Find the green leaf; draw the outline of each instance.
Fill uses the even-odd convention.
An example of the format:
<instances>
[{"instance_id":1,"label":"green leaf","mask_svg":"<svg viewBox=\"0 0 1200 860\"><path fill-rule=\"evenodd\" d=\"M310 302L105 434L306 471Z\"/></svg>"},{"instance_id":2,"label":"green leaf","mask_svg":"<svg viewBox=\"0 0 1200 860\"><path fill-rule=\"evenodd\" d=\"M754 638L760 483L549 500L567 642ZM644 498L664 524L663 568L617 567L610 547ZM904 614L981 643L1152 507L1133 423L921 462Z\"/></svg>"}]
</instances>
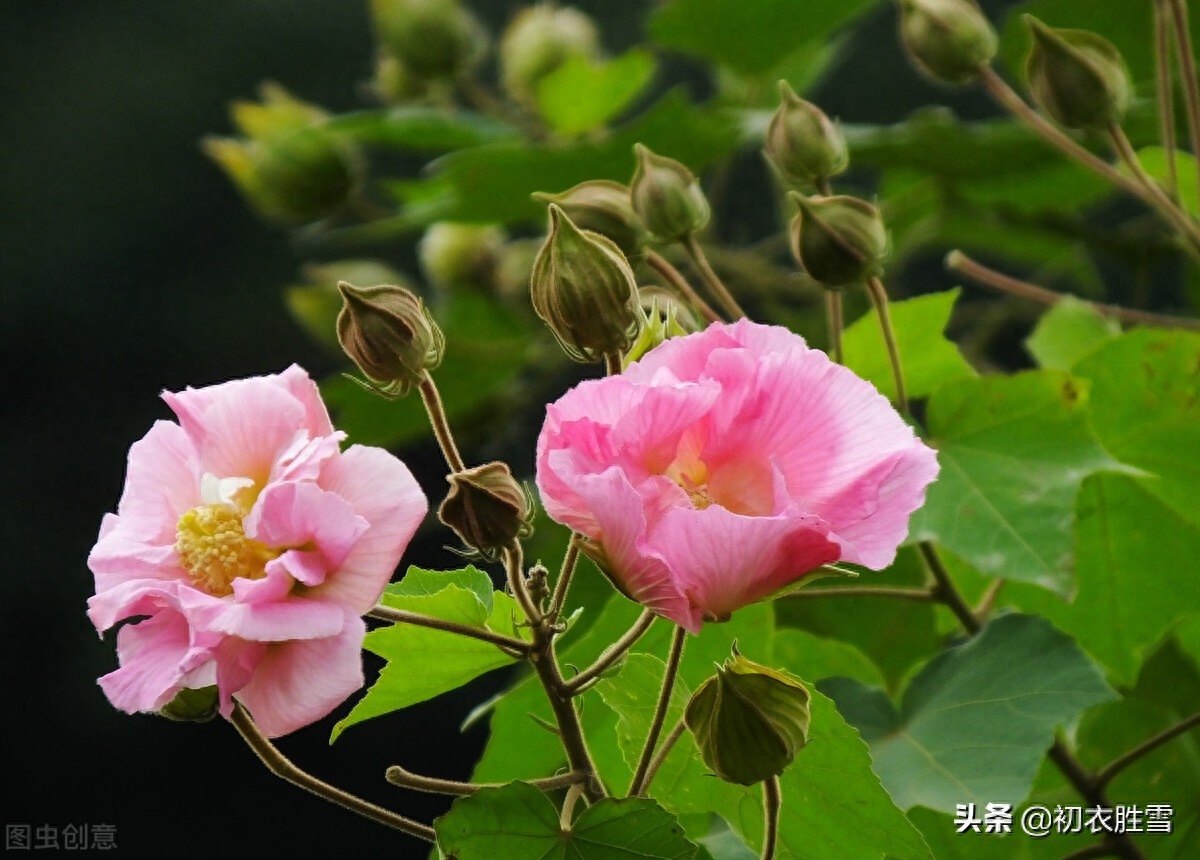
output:
<instances>
[{"instance_id":1,"label":"green leaf","mask_svg":"<svg viewBox=\"0 0 1200 860\"><path fill-rule=\"evenodd\" d=\"M516 782L497 788L485 788L472 795L457 799L448 813L434 821L438 848L446 856L461 860L551 860L573 858L580 860L626 860L632 858L675 860L694 857L698 847L686 838L678 821L651 800L643 798L605 799L589 806L567 827L560 826L558 809L544 793L526 783Z\"/></svg>"},{"instance_id":2,"label":"green leaf","mask_svg":"<svg viewBox=\"0 0 1200 860\"><path fill-rule=\"evenodd\" d=\"M906 809L918 805L951 813L959 803L1020 802L1025 799L1056 729L1092 705L1115 698L1099 671L1070 639L1041 618L1013 614L994 619L975 638L936 657L912 680L896 713L881 694L849 679L836 679L820 685L868 741L876 772L898 805Z\"/></svg>"},{"instance_id":3,"label":"green leaf","mask_svg":"<svg viewBox=\"0 0 1200 860\"><path fill-rule=\"evenodd\" d=\"M461 435L472 429L472 423L466 420L507 390L532 354L531 325L494 297L478 292L462 290L449 294L435 313L446 335L445 354L441 365L431 373L440 390L448 420ZM431 435L427 416L417 393L395 402L368 391L340 374L321 381L321 391L342 430L356 443L391 447L400 446ZM485 432L486 424L475 423L475 432Z\"/></svg>"},{"instance_id":4,"label":"green leaf","mask_svg":"<svg viewBox=\"0 0 1200 860\"><path fill-rule=\"evenodd\" d=\"M802 592L837 587L837 583L816 584L774 603L780 626L800 628L830 647L835 641L846 643L867 657L882 673L888 689L896 689L902 677L917 663L924 660L938 649L940 641L935 622L935 608L931 603L891 600L869 597L807 597ZM900 587L919 587L925 583L926 571L914 548L903 547L891 567L881 572L864 572L861 582L875 586ZM803 662L785 662L786 667L801 677L816 681L824 676L811 672ZM783 635L777 656L782 660L789 660L788 639ZM868 682L863 673L844 670L830 674L845 674Z\"/></svg>"},{"instance_id":5,"label":"green leaf","mask_svg":"<svg viewBox=\"0 0 1200 860\"><path fill-rule=\"evenodd\" d=\"M1071 605L1017 588L1005 597L1021 607L1046 614L1123 681L1133 681L1143 652L1160 639L1178 620L1200 614L1200 592L1195 583L1195 559L1200 556L1200 463L1195 453L1200 450L1200 336L1178 331L1135 330L1093 351L1072 370L1092 385L1092 424L1101 443L1122 461L1144 471L1142 475L1097 475L1086 481L1078 501L1076 544L1078 591Z\"/></svg>"},{"instance_id":6,"label":"green leaf","mask_svg":"<svg viewBox=\"0 0 1200 860\"><path fill-rule=\"evenodd\" d=\"M368 632L364 647L387 661L376 681L346 717L333 726L331 743L349 726L427 700L458 687L486 672L515 663L515 659L492 644L458 634L410 624L393 624ZM402 581L389 587L381 599L384 605L528 640L528 631L517 626L523 616L512 597L492 590L488 575L471 567L459 571L439 572L412 568ZM414 660L419 660L419 669L414 668Z\"/></svg>"},{"instance_id":7,"label":"green leaf","mask_svg":"<svg viewBox=\"0 0 1200 860\"><path fill-rule=\"evenodd\" d=\"M653 151L680 160L695 172L734 150L738 136L729 118L691 106L678 91L669 93L629 125L621 127L601 141L533 144L526 142L501 142L452 153L437 161L438 172L428 181L444 191L446 198L435 210L438 219L477 222L544 224L544 208L529 198L534 191L560 192L588 179L609 179L628 183L634 170L633 143L641 142Z\"/></svg>"},{"instance_id":8,"label":"green leaf","mask_svg":"<svg viewBox=\"0 0 1200 860\"><path fill-rule=\"evenodd\" d=\"M1009 377L995 376L951 382L938 389L929 400L927 417L932 443L939 450L940 478L928 489L926 505L915 514L910 525L910 539L941 542L981 572L994 577L1030 582L1064 594L1072 589L1074 502L1081 480L1095 471L1119 466L1094 439L1087 422L1087 385L1058 371L1031 371Z\"/></svg>"},{"instance_id":9,"label":"green leaf","mask_svg":"<svg viewBox=\"0 0 1200 860\"><path fill-rule=\"evenodd\" d=\"M545 120L557 131L568 136L574 136L601 127L630 104L655 75L656 61L646 50L636 48L609 60L596 61L582 55L574 55L538 83L537 100L539 111Z\"/></svg>"},{"instance_id":10,"label":"green leaf","mask_svg":"<svg viewBox=\"0 0 1200 860\"><path fill-rule=\"evenodd\" d=\"M365 143L378 144L412 150L449 150L470 147L505 139L518 137L520 133L516 127L488 116L467 111L454 112L432 107L406 106L387 110L363 111L344 114L328 121L328 128Z\"/></svg>"},{"instance_id":11,"label":"green leaf","mask_svg":"<svg viewBox=\"0 0 1200 860\"><path fill-rule=\"evenodd\" d=\"M776 631L774 664L813 683L835 676L851 677L868 684L875 685L884 683L880 670L860 651L852 645L832 639L820 637L802 630L785 628Z\"/></svg>"},{"instance_id":12,"label":"green leaf","mask_svg":"<svg viewBox=\"0 0 1200 860\"><path fill-rule=\"evenodd\" d=\"M927 396L943 382L977 375L954 344L943 336L960 289L953 290L890 303L891 318L899 346L907 391L910 397L918 398ZM874 311L870 311L847 328L843 336L843 348L846 366L875 385L886 396L894 400L896 395L893 375L878 319Z\"/></svg>"},{"instance_id":13,"label":"green leaf","mask_svg":"<svg viewBox=\"0 0 1200 860\"><path fill-rule=\"evenodd\" d=\"M655 40L665 47L701 57L747 74L760 76L770 71L791 53L807 43L824 43L840 27L855 19L862 11L873 4L874 0L810 0L800 7L790 0L670 0L650 15L649 30Z\"/></svg>"},{"instance_id":14,"label":"green leaf","mask_svg":"<svg viewBox=\"0 0 1200 860\"><path fill-rule=\"evenodd\" d=\"M1025 344L1028 351L1042 368L1069 370L1079 361L1093 351L1120 334L1120 325L1100 315L1087 303L1070 296L1065 296L1043 315Z\"/></svg>"}]
</instances>

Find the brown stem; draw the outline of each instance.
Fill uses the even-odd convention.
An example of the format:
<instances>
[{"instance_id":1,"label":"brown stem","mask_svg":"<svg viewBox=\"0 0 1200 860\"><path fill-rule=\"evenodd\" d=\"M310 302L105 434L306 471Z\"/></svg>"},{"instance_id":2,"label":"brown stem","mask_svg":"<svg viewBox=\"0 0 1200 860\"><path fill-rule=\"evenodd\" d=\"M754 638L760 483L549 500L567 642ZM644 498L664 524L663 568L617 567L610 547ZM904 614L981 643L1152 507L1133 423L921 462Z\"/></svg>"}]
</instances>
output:
<instances>
[{"instance_id":1,"label":"brown stem","mask_svg":"<svg viewBox=\"0 0 1200 860\"><path fill-rule=\"evenodd\" d=\"M1005 293L1048 305L1053 305L1062 300L1064 295L1000 273L979 263L956 249L948 254L945 261L946 268L959 273L983 285ZM1200 330L1200 321L1122 307L1117 305L1098 303L1074 297L1102 316L1133 324L1146 324L1169 328Z\"/></svg>"},{"instance_id":2,"label":"brown stem","mask_svg":"<svg viewBox=\"0 0 1200 860\"><path fill-rule=\"evenodd\" d=\"M519 540L513 540L504 550L504 558L508 584L514 598L522 609L530 626L534 628L541 628L543 621L543 616L539 607L535 605L527 586L523 566L523 547Z\"/></svg>"},{"instance_id":3,"label":"brown stem","mask_svg":"<svg viewBox=\"0 0 1200 860\"><path fill-rule=\"evenodd\" d=\"M230 720L250 747L270 772L288 782L377 823L393 828L429 842L434 842L436 838L433 828L368 802L356 796L330 785L302 770L284 756L266 736L262 734L249 715L241 705L235 702Z\"/></svg>"},{"instance_id":4,"label":"brown stem","mask_svg":"<svg viewBox=\"0 0 1200 860\"><path fill-rule=\"evenodd\" d=\"M1191 148L1198 173L1200 173L1200 85L1197 81L1197 68L1192 49L1187 8L1184 0L1172 0L1171 8L1173 13L1176 42L1176 54L1184 84L1186 110Z\"/></svg>"},{"instance_id":5,"label":"brown stem","mask_svg":"<svg viewBox=\"0 0 1200 860\"><path fill-rule=\"evenodd\" d=\"M668 261L655 251L647 249L645 253L645 262L690 303L710 322L720 321L721 317L692 287L683 275Z\"/></svg>"},{"instance_id":6,"label":"brown stem","mask_svg":"<svg viewBox=\"0 0 1200 860\"><path fill-rule=\"evenodd\" d=\"M709 289L731 319L744 318L746 315L709 263L702 248L692 233L688 233L682 238L681 242Z\"/></svg>"},{"instance_id":7,"label":"brown stem","mask_svg":"<svg viewBox=\"0 0 1200 860\"><path fill-rule=\"evenodd\" d=\"M464 796L473 794L484 788L495 788L502 787L503 783L473 783L430 777L416 774L397 765L389 767L385 773L385 779L390 783L399 787L430 793ZM586 777L580 773L573 771L544 779L528 780L531 785L543 790L555 790L583 782Z\"/></svg>"},{"instance_id":8,"label":"brown stem","mask_svg":"<svg viewBox=\"0 0 1200 860\"><path fill-rule=\"evenodd\" d=\"M1153 0L1153 13L1156 90L1160 119L1160 134L1166 157L1168 177L1167 188L1172 198L1178 199L1178 182L1176 156L1176 136L1174 122L1174 109L1173 86L1170 59L1170 36L1171 24L1168 17L1167 0Z\"/></svg>"},{"instance_id":9,"label":"brown stem","mask_svg":"<svg viewBox=\"0 0 1200 860\"><path fill-rule=\"evenodd\" d=\"M676 677L681 660L687 633L682 627L676 626L672 639L661 690L645 743L631 782L629 792L629 796L641 796L646 788L646 780L650 763L653 758L658 738L663 726L668 711Z\"/></svg>"},{"instance_id":10,"label":"brown stem","mask_svg":"<svg viewBox=\"0 0 1200 860\"><path fill-rule=\"evenodd\" d=\"M649 610L644 610L629 630L604 650L593 664L581 671L566 683L565 690L568 695L577 695L583 691L591 681L598 677L631 648L636 642L650 627L658 617Z\"/></svg>"},{"instance_id":11,"label":"brown stem","mask_svg":"<svg viewBox=\"0 0 1200 860\"><path fill-rule=\"evenodd\" d=\"M448 423L438 389L428 371L424 371L419 384L419 390L437 441L451 472L461 472L466 468L456 445Z\"/></svg>"},{"instance_id":12,"label":"brown stem","mask_svg":"<svg viewBox=\"0 0 1200 860\"><path fill-rule=\"evenodd\" d=\"M622 371L622 362L621 355L616 352L612 352L604 354L605 372L608 376L619 375Z\"/></svg>"},{"instance_id":13,"label":"brown stem","mask_svg":"<svg viewBox=\"0 0 1200 860\"><path fill-rule=\"evenodd\" d=\"M681 717L663 741L647 769L643 782L643 790L647 792L654 778L669 754L674 745L682 735L686 728L685 719Z\"/></svg>"},{"instance_id":14,"label":"brown stem","mask_svg":"<svg viewBox=\"0 0 1200 860\"><path fill-rule=\"evenodd\" d=\"M1113 122L1109 127L1109 135L1114 151L1148 193L1148 203L1175 227L1183 239L1188 242L1193 253L1200 253L1200 230L1175 203L1155 180L1147 174L1142 166L1135 150L1120 126Z\"/></svg>"},{"instance_id":15,"label":"brown stem","mask_svg":"<svg viewBox=\"0 0 1200 860\"><path fill-rule=\"evenodd\" d=\"M782 599L801 599L835 597L871 597L900 599L918 602L938 602L934 591L928 588L902 588L866 586L853 586L849 587L802 588L784 595Z\"/></svg>"},{"instance_id":16,"label":"brown stem","mask_svg":"<svg viewBox=\"0 0 1200 860\"><path fill-rule=\"evenodd\" d=\"M887 294L881 279L872 275L866 282L867 290L877 315L893 372L897 405L902 413L906 415L910 414L898 344L891 321Z\"/></svg>"},{"instance_id":17,"label":"brown stem","mask_svg":"<svg viewBox=\"0 0 1200 860\"><path fill-rule=\"evenodd\" d=\"M544 624L534 628L535 641L530 660L546 693L555 717L559 737L562 743L571 770L581 774L583 790L590 801L595 802L605 797L607 793L598 775L598 771L591 755L573 699L565 691L566 683L561 673L554 650L554 633Z\"/></svg>"},{"instance_id":18,"label":"brown stem","mask_svg":"<svg viewBox=\"0 0 1200 860\"><path fill-rule=\"evenodd\" d=\"M981 624L957 590L949 574L932 543L923 540L916 546L934 582L933 592L937 600L950 609L968 633L975 636L981 629Z\"/></svg>"},{"instance_id":19,"label":"brown stem","mask_svg":"<svg viewBox=\"0 0 1200 860\"><path fill-rule=\"evenodd\" d=\"M576 568L579 555L579 548L576 534L572 533L563 561L552 598L549 614L551 618L557 621L564 608L568 590Z\"/></svg>"},{"instance_id":20,"label":"brown stem","mask_svg":"<svg viewBox=\"0 0 1200 860\"><path fill-rule=\"evenodd\" d=\"M773 860L776 854L782 800L779 776L772 776L763 782L764 824L764 842L761 856L762 860Z\"/></svg>"},{"instance_id":21,"label":"brown stem","mask_svg":"<svg viewBox=\"0 0 1200 860\"><path fill-rule=\"evenodd\" d=\"M1095 776L1095 782L1101 788L1105 787L1116 775L1133 763L1174 738L1200 725L1200 712L1197 712L1140 744L1102 768Z\"/></svg>"},{"instance_id":22,"label":"brown stem","mask_svg":"<svg viewBox=\"0 0 1200 860\"><path fill-rule=\"evenodd\" d=\"M844 360L842 342L843 320L842 293L837 290L825 290L825 303L830 350L830 357L835 363L842 364Z\"/></svg>"},{"instance_id":23,"label":"brown stem","mask_svg":"<svg viewBox=\"0 0 1200 860\"><path fill-rule=\"evenodd\" d=\"M503 651L513 657L520 657L529 653L531 645L521 640L491 631L406 610L398 609L379 604L367 613L370 617L396 624L409 624L444 631L494 644Z\"/></svg>"}]
</instances>

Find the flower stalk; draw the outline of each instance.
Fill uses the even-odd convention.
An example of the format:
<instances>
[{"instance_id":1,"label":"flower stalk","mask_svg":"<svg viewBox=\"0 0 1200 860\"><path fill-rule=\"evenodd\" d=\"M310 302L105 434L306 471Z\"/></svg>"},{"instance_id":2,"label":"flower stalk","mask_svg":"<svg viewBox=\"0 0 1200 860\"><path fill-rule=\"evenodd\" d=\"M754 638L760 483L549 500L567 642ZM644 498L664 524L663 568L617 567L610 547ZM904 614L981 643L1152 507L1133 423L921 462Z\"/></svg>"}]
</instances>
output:
<instances>
[{"instance_id":1,"label":"flower stalk","mask_svg":"<svg viewBox=\"0 0 1200 860\"><path fill-rule=\"evenodd\" d=\"M1156 91L1160 121L1160 135L1166 158L1167 168L1167 189L1173 199L1178 199L1178 186L1173 87L1171 67L1171 13L1167 5L1170 0L1153 0L1153 19Z\"/></svg>"},{"instance_id":2,"label":"flower stalk","mask_svg":"<svg viewBox=\"0 0 1200 860\"><path fill-rule=\"evenodd\" d=\"M628 794L632 796L642 796L646 791L650 766L653 759L657 742L665 721L671 698L686 639L686 630L676 625L672 638L661 690L646 740L631 782Z\"/></svg>"},{"instance_id":3,"label":"flower stalk","mask_svg":"<svg viewBox=\"0 0 1200 860\"><path fill-rule=\"evenodd\" d=\"M520 657L527 655L532 647L525 641L487 630L410 611L393 608L380 604L368 613L370 617L396 624L409 624L456 634L495 645L511 657Z\"/></svg>"},{"instance_id":4,"label":"flower stalk","mask_svg":"<svg viewBox=\"0 0 1200 860\"><path fill-rule=\"evenodd\" d=\"M877 315L893 372L897 406L902 414L909 415L910 411L901 363L899 347L891 320L887 293L882 281L876 275L866 279L867 290Z\"/></svg>"},{"instance_id":5,"label":"flower stalk","mask_svg":"<svg viewBox=\"0 0 1200 860\"><path fill-rule=\"evenodd\" d=\"M1197 81L1197 68L1190 37L1187 6L1184 0L1170 0L1176 41L1176 54L1184 86L1186 113L1192 154L1195 158L1197 170L1200 174L1200 85Z\"/></svg>"},{"instance_id":6,"label":"flower stalk","mask_svg":"<svg viewBox=\"0 0 1200 860\"><path fill-rule=\"evenodd\" d=\"M778 776L772 776L763 782L764 826L764 834L763 847L761 855L762 860L772 860L776 855L782 800L780 781Z\"/></svg>"},{"instance_id":7,"label":"flower stalk","mask_svg":"<svg viewBox=\"0 0 1200 860\"><path fill-rule=\"evenodd\" d=\"M605 649L593 663L567 682L565 689L568 695L577 695L585 691L592 681L600 676L622 657L648 630L658 616L649 610L644 610L628 631Z\"/></svg>"},{"instance_id":8,"label":"flower stalk","mask_svg":"<svg viewBox=\"0 0 1200 860\"><path fill-rule=\"evenodd\" d=\"M704 252L692 232L684 235L680 241L711 292L725 311L729 319L737 319L747 316L723 282L710 265Z\"/></svg>"}]
</instances>

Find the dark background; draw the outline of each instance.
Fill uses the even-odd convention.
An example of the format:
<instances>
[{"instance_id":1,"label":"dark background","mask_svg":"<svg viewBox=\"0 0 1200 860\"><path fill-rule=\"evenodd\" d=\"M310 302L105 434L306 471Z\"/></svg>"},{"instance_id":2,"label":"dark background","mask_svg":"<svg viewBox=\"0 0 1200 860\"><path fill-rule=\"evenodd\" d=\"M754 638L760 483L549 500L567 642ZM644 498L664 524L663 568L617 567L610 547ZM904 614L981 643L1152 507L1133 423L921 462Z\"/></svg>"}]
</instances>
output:
<instances>
[{"instance_id":1,"label":"dark background","mask_svg":"<svg viewBox=\"0 0 1200 860\"><path fill-rule=\"evenodd\" d=\"M340 845L370 856L423 857L421 843L388 832L281 783L258 764L228 724L185 725L114 711L93 680L116 667L113 637L100 641L83 613L93 585L85 561L104 512L113 509L122 487L127 448L158 418L170 417L158 392L280 370L295 360L317 377L339 366L295 327L283 307L280 287L294 280L300 256L285 233L259 221L197 145L204 134L229 134L228 102L253 97L262 80L276 80L301 97L336 111L365 106L361 85L371 74L372 45L364 2L344 0L221 0L162 3L149 0L7 0L0 12L0 356L3 366L0 480L3 486L1 607L5 825L115 824L118 849L140 856L190 856L232 848L309 851ZM497 681L493 678L450 697L355 729L328 748L329 721L302 730L279 745L301 765L327 780L426 821L445 809L444 799L402 792L385 784L382 771L393 762L427 774L464 778L485 737L482 726L460 735L459 722ZM848 122L895 120L923 101L954 103L964 115L979 115L979 101L928 88L913 76L895 48L892 4L881 4L856 40L855 56L816 95L828 112ZM634 40L645 2L579 4L602 20L608 47L617 49ZM432 448L403 453L435 502L444 485ZM499 23L520 3L474 3ZM419 546L408 560L429 562Z\"/></svg>"}]
</instances>

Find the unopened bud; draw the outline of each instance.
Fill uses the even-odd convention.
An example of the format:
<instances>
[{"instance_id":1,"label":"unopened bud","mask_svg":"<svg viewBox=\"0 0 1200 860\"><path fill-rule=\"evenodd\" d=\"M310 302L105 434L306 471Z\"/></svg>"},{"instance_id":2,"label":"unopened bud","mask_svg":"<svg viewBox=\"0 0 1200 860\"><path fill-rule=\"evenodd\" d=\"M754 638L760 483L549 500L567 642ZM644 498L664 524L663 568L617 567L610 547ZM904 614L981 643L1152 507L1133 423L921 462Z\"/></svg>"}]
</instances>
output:
<instances>
[{"instance_id":1,"label":"unopened bud","mask_svg":"<svg viewBox=\"0 0 1200 860\"><path fill-rule=\"evenodd\" d=\"M780 80L779 85L781 103L768 125L765 142L764 152L783 180L790 185L798 187L812 184L842 173L848 165L848 154L845 140L840 130L819 107L799 97L785 80Z\"/></svg>"},{"instance_id":2,"label":"unopened bud","mask_svg":"<svg viewBox=\"0 0 1200 860\"><path fill-rule=\"evenodd\" d=\"M328 116L319 108L296 99L278 86L269 84L262 87L262 103L238 102L231 109L232 119L244 136L239 138L209 137L203 143L204 150L224 171L247 200L266 217L289 224L306 223L328 215L341 206L352 196L361 179L361 158L350 142L328 130L325 125Z\"/></svg>"},{"instance_id":3,"label":"unopened bud","mask_svg":"<svg viewBox=\"0 0 1200 860\"><path fill-rule=\"evenodd\" d=\"M599 362L604 356L625 351L636 338L643 318L639 307L636 281L627 260L613 241L602 235L578 229L556 204L549 204L550 226L548 235L534 262L531 278L531 297L535 312L544 320L569 356L579 362Z\"/></svg>"},{"instance_id":4,"label":"unopened bud","mask_svg":"<svg viewBox=\"0 0 1200 860\"><path fill-rule=\"evenodd\" d=\"M976 78L982 65L989 63L996 54L998 43L997 34L974 0L900 0L900 38L905 51L918 70L934 80L954 84L966 83Z\"/></svg>"},{"instance_id":5,"label":"unopened bud","mask_svg":"<svg viewBox=\"0 0 1200 860\"><path fill-rule=\"evenodd\" d=\"M469 70L485 54L487 38L485 29L469 10L461 6L458 0L371 0L371 13L379 40L409 74L423 80L452 79Z\"/></svg>"},{"instance_id":6,"label":"unopened bud","mask_svg":"<svg viewBox=\"0 0 1200 860\"><path fill-rule=\"evenodd\" d=\"M735 643L732 656L693 695L685 711L685 721L694 736L704 762L715 775L726 781L744 785L751 785L781 774L807 742L810 719L810 694L798 680L785 673L755 663L740 655Z\"/></svg>"},{"instance_id":7,"label":"unopened bud","mask_svg":"<svg viewBox=\"0 0 1200 860\"><path fill-rule=\"evenodd\" d=\"M522 10L508 25L501 39L499 50L500 73L504 90L516 101L531 104L535 98L538 83L572 56L594 58L599 55L600 43L597 27L590 17L573 7L555 7L549 4L539 4Z\"/></svg>"},{"instance_id":8,"label":"unopened bud","mask_svg":"<svg viewBox=\"0 0 1200 860\"><path fill-rule=\"evenodd\" d=\"M1025 66L1031 94L1036 103L1057 122L1066 128L1100 130L1119 120L1129 103L1131 88L1123 58L1112 43L1092 32L1048 27L1030 14L1024 19L1032 31L1033 43Z\"/></svg>"},{"instance_id":9,"label":"unopened bud","mask_svg":"<svg viewBox=\"0 0 1200 860\"><path fill-rule=\"evenodd\" d=\"M443 334L420 298L407 289L390 285L358 287L342 281L338 286L345 303L337 321L338 338L345 352L382 393L392 396L404 395L411 385L419 384L425 373L439 365L444 349Z\"/></svg>"},{"instance_id":10,"label":"unopened bud","mask_svg":"<svg viewBox=\"0 0 1200 860\"><path fill-rule=\"evenodd\" d=\"M176 722L206 722L212 720L219 710L219 693L217 685L197 689L185 688L179 691L174 698L159 710L160 715Z\"/></svg>"},{"instance_id":11,"label":"unopened bud","mask_svg":"<svg viewBox=\"0 0 1200 860\"><path fill-rule=\"evenodd\" d=\"M447 479L452 487L438 510L439 519L453 530L464 543L487 556L493 555L516 539L527 537L532 533L530 501L526 493L513 476L506 463L492 462L451 474Z\"/></svg>"},{"instance_id":12,"label":"unopened bud","mask_svg":"<svg viewBox=\"0 0 1200 860\"><path fill-rule=\"evenodd\" d=\"M533 198L543 204L556 203L579 228L604 235L616 243L628 259L633 260L641 255L648 237L646 227L633 208L628 187L617 182L606 180L588 180L558 194L534 193Z\"/></svg>"},{"instance_id":13,"label":"unopened bud","mask_svg":"<svg viewBox=\"0 0 1200 860\"><path fill-rule=\"evenodd\" d=\"M408 285L402 275L383 263L367 259L347 259L307 265L302 270L303 280L288 287L285 292L285 299L288 309L299 324L312 338L336 351L341 350L337 337L336 320L344 302L338 287L338 282Z\"/></svg>"},{"instance_id":14,"label":"unopened bud","mask_svg":"<svg viewBox=\"0 0 1200 860\"><path fill-rule=\"evenodd\" d=\"M490 290L493 283L497 255L505 237L502 229L494 225L481 225L445 222L437 222L427 229L418 246L418 257L422 270L430 284L439 289L468 288Z\"/></svg>"},{"instance_id":15,"label":"unopened bud","mask_svg":"<svg viewBox=\"0 0 1200 860\"><path fill-rule=\"evenodd\" d=\"M630 187L633 208L653 235L663 242L674 242L704 227L708 223L710 212L709 205L696 178L685 165L673 159L657 155L639 143L634 146L637 163Z\"/></svg>"},{"instance_id":16,"label":"unopened bud","mask_svg":"<svg viewBox=\"0 0 1200 860\"><path fill-rule=\"evenodd\" d=\"M888 235L877 208L863 200L847 196L811 198L793 192L788 195L798 204L799 212L789 226L792 253L799 264L812 278L827 288L835 289L881 273L884 262L890 250Z\"/></svg>"}]
</instances>

